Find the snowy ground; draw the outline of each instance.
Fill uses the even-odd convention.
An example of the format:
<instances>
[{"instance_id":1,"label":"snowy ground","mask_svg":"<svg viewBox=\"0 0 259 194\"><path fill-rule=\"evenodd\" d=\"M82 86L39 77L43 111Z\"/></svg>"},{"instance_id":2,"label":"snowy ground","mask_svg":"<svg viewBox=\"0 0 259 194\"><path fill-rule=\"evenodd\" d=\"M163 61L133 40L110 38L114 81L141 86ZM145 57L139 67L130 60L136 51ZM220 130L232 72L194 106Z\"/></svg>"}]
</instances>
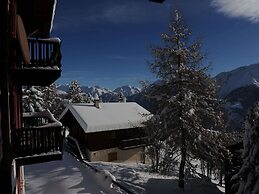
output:
<instances>
[{"instance_id":1,"label":"snowy ground","mask_svg":"<svg viewBox=\"0 0 259 194\"><path fill-rule=\"evenodd\" d=\"M97 173L69 154L65 152L63 156L63 160L25 166L25 184L26 194L73 194L77 193L94 194L112 194L125 193L117 187L111 188L111 180L104 178L101 173ZM91 162L90 164L96 168L104 172L110 172L116 179L116 181L126 187L134 193L139 194L183 194L182 190L179 190L177 185L178 183L176 176L164 176L157 174L149 173L145 165L141 164L126 164L102 162ZM204 179L196 178L192 178L187 182L184 194L223 194L224 192L216 185Z\"/></svg>"},{"instance_id":2,"label":"snowy ground","mask_svg":"<svg viewBox=\"0 0 259 194\"><path fill-rule=\"evenodd\" d=\"M63 160L36 164L25 166L25 186L26 194L73 194L77 193L94 194L115 194L122 193L118 187L110 188L110 181L108 181L103 177L96 173L88 167L81 162L78 161L72 156L67 153L64 153Z\"/></svg>"},{"instance_id":3,"label":"snowy ground","mask_svg":"<svg viewBox=\"0 0 259 194\"><path fill-rule=\"evenodd\" d=\"M116 177L116 181L122 184L132 191L137 194L159 194L157 193L166 194L179 194L183 193L178 187L178 182L176 176L163 176L158 174L150 173L147 170L146 166L141 164L124 164L104 162L91 162L90 164L98 169L103 170L107 170ZM189 179L186 185L184 194L220 194L224 193L224 189L212 183L207 180L198 178Z\"/></svg>"}]
</instances>

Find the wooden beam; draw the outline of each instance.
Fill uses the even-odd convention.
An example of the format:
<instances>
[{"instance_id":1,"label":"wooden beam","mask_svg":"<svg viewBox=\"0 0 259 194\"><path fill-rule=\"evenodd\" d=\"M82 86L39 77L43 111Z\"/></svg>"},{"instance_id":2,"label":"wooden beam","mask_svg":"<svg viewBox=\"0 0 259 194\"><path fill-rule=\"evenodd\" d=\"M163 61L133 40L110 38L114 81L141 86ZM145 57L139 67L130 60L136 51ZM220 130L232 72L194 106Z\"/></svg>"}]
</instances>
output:
<instances>
[{"instance_id":1,"label":"wooden beam","mask_svg":"<svg viewBox=\"0 0 259 194\"><path fill-rule=\"evenodd\" d=\"M0 86L1 94L0 98L1 118L0 129L2 133L2 159L0 163L0 171L1 189L1 193L6 194L12 193L13 188L12 181L12 163L11 140L11 135L10 112L10 75L11 61L10 56L12 51L11 42L12 33L14 26L9 24L13 24L12 19L14 18L16 1L14 0L0 0L0 22L1 26L0 31L0 65L1 69L0 80Z\"/></svg>"}]
</instances>

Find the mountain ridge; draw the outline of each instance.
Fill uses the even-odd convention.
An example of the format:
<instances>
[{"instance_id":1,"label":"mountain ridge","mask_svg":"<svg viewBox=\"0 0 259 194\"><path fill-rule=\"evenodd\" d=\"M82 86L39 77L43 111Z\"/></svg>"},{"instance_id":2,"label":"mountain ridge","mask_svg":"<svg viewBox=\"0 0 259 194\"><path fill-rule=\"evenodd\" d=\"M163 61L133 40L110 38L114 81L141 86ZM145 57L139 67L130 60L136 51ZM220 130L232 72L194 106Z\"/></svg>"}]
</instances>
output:
<instances>
[{"instance_id":1,"label":"mountain ridge","mask_svg":"<svg viewBox=\"0 0 259 194\"><path fill-rule=\"evenodd\" d=\"M94 96L97 94L100 98L101 97L103 102L117 101L118 96L121 92L125 97L128 97L137 94L141 92L141 89L137 87L129 85L125 85L120 87L115 88L114 90L110 90L110 89L98 86L83 86L85 85L81 86L80 87L82 91L82 92L93 97ZM64 91L65 92L67 93L69 90L69 85L67 84L62 84L57 86L58 92L64 95Z\"/></svg>"},{"instance_id":2,"label":"mountain ridge","mask_svg":"<svg viewBox=\"0 0 259 194\"><path fill-rule=\"evenodd\" d=\"M257 64L251 64L246 66L242 66L227 72L222 72L215 76L215 78L219 87L218 91L218 95L221 99L222 98L226 97L230 92L241 87L257 84L255 85L259 86L258 82L259 80L259 63L255 63Z\"/></svg>"}]
</instances>

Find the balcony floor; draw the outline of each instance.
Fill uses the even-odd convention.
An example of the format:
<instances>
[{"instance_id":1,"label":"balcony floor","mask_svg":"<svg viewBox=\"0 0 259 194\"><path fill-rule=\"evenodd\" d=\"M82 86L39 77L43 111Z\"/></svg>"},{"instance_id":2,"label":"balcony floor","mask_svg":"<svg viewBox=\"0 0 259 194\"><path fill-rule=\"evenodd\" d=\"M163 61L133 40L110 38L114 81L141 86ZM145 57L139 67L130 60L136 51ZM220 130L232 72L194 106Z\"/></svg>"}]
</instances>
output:
<instances>
[{"instance_id":1,"label":"balcony floor","mask_svg":"<svg viewBox=\"0 0 259 194\"><path fill-rule=\"evenodd\" d=\"M27 194L38 193L48 193L73 194L77 193L86 194L99 194L103 193L108 194L116 194L123 193L115 186L112 187L114 188L110 188L111 183L103 177L102 177L100 173L98 174L83 163L79 161L68 153L64 152L63 160L50 162L48 163L37 164L25 166L24 170L25 172L25 183L26 187L25 189Z\"/></svg>"}]
</instances>

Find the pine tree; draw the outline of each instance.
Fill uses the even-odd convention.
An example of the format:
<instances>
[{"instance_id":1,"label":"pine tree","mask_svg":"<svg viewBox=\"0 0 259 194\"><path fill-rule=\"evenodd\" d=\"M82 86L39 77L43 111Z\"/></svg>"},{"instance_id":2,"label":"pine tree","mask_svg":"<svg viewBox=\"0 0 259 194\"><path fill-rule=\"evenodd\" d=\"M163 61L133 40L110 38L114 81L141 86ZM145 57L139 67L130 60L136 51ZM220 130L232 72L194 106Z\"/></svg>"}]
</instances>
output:
<instances>
[{"instance_id":1,"label":"pine tree","mask_svg":"<svg viewBox=\"0 0 259 194\"><path fill-rule=\"evenodd\" d=\"M44 103L43 98L42 99L43 94L40 87L32 86L27 86L22 89L23 97L22 95L22 100L23 112L39 112L43 110Z\"/></svg>"},{"instance_id":2,"label":"pine tree","mask_svg":"<svg viewBox=\"0 0 259 194\"><path fill-rule=\"evenodd\" d=\"M191 33L187 26L183 23L182 18L178 10L174 10L174 20L169 24L169 33L161 35L164 45L161 47L152 47L151 52L154 58L154 62L149 64L153 73L162 81L152 87L150 95L158 100L159 106L157 113L161 118L164 128L164 133L167 137L167 143L178 148L180 157L179 176L179 187L184 189L185 171L186 167L191 167L190 159L194 157L202 159L213 164L217 162L222 162L226 154L225 149L222 145L218 136L218 132L211 130L222 124L221 114L218 108L218 102L216 98L215 81L210 78L207 74L207 67L203 66L204 56L201 52L201 44L199 41L191 42Z\"/></svg>"},{"instance_id":3,"label":"pine tree","mask_svg":"<svg viewBox=\"0 0 259 194\"><path fill-rule=\"evenodd\" d=\"M80 86L76 80L75 80L71 82L69 88L68 95L68 99L73 103L79 103L84 102L84 97L83 99L82 91L80 87Z\"/></svg>"},{"instance_id":4,"label":"pine tree","mask_svg":"<svg viewBox=\"0 0 259 194\"><path fill-rule=\"evenodd\" d=\"M44 107L45 109L49 109L52 113L52 107L54 106L55 102L55 98L57 98L56 88L55 84L51 84L50 86L42 87L43 99L44 103Z\"/></svg>"},{"instance_id":5,"label":"pine tree","mask_svg":"<svg viewBox=\"0 0 259 194\"><path fill-rule=\"evenodd\" d=\"M259 194L259 102L256 102L255 106L248 113L245 122L245 132L243 142L244 148L242 158L243 156L243 164L240 170L237 175L236 175L232 178L234 179L238 178L240 180L239 183L239 188L237 194Z\"/></svg>"},{"instance_id":6,"label":"pine tree","mask_svg":"<svg viewBox=\"0 0 259 194\"><path fill-rule=\"evenodd\" d=\"M57 93L57 89L55 84L51 84L50 86L42 87L42 91L43 95L42 97L44 102L44 106L43 107L44 109L48 109L57 119L63 111L64 109L63 100Z\"/></svg>"}]
</instances>

